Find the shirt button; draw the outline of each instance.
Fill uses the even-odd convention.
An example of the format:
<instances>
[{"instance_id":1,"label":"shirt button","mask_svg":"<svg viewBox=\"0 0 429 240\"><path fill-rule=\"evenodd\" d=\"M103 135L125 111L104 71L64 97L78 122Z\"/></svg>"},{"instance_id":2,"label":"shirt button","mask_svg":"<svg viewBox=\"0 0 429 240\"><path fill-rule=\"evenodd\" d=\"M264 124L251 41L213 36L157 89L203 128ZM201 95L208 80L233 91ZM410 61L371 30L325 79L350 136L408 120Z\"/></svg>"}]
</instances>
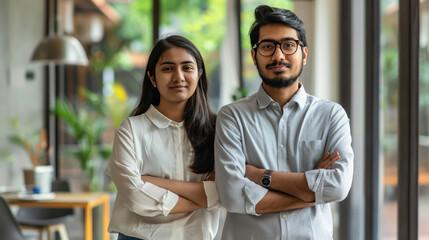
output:
<instances>
[{"instance_id":1,"label":"shirt button","mask_svg":"<svg viewBox=\"0 0 429 240\"><path fill-rule=\"evenodd\" d=\"M281 118L281 122L284 122L283 118L282 120Z\"/></svg>"},{"instance_id":2,"label":"shirt button","mask_svg":"<svg viewBox=\"0 0 429 240\"><path fill-rule=\"evenodd\" d=\"M280 144L280 148L283 148L285 146L282 144Z\"/></svg>"},{"instance_id":3,"label":"shirt button","mask_svg":"<svg viewBox=\"0 0 429 240\"><path fill-rule=\"evenodd\" d=\"M283 220L284 219L286 218L286 214L284 212L282 215Z\"/></svg>"}]
</instances>

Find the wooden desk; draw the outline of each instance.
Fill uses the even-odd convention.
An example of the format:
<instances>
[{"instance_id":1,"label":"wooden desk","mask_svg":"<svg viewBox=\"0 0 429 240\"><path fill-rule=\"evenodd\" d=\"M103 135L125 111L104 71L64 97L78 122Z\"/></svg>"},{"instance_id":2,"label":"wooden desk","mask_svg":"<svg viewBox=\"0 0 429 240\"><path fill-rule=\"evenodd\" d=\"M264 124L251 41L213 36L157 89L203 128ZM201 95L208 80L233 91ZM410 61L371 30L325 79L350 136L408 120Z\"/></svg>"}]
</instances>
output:
<instances>
[{"instance_id":1,"label":"wooden desk","mask_svg":"<svg viewBox=\"0 0 429 240\"><path fill-rule=\"evenodd\" d=\"M16 199L9 195L8 194L4 195L6 199L10 205L16 205L24 207L38 207L61 208L83 208L85 213L85 240L93 240L93 235L92 228L93 230L92 212L93 208L100 205L103 205L102 212L103 212L102 227L103 240L109 240L109 235L107 231L109 220L109 195L106 193L99 193L89 192L81 193L55 192L55 199L45 200L37 200L33 201L21 200Z\"/></svg>"}]
</instances>

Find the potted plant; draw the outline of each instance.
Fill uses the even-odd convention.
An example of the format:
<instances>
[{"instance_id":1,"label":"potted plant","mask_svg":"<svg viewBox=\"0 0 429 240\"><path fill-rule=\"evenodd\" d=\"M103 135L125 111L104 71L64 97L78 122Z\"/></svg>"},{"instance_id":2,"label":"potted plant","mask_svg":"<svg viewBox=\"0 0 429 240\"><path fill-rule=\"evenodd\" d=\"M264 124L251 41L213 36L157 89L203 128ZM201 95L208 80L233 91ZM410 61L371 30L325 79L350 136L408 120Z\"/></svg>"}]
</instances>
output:
<instances>
[{"instance_id":1,"label":"potted plant","mask_svg":"<svg viewBox=\"0 0 429 240\"><path fill-rule=\"evenodd\" d=\"M97 191L102 190L103 185L100 176L104 176L104 168L100 168L100 161L107 161L110 157L112 149L112 142L103 143L103 135L111 124L113 128L117 128L120 123L130 112L130 108L127 99L127 95L124 88L119 84L114 84L112 94L104 99L100 96L88 90L82 88L78 91L86 101L85 105L78 107L73 107L71 103L65 100L58 99L56 102L54 113L65 123L66 131L71 137L75 141L76 147L72 148L67 151L72 157L78 160L82 169L88 173L90 181L89 188L90 191Z\"/></svg>"},{"instance_id":2,"label":"potted plant","mask_svg":"<svg viewBox=\"0 0 429 240\"><path fill-rule=\"evenodd\" d=\"M43 180L49 183L52 176L53 168L49 164L49 159L51 154L53 150L52 146L48 146L47 138L47 134L45 129L35 131L30 133L26 132L21 128L19 119L14 117L11 121L14 129L15 129L15 133L8 136L8 140L13 144L22 148L28 155L32 163L31 167L24 168L24 182L26 186L27 191L32 191L35 184L39 185L42 183L35 183L34 176L35 172L47 172L47 179ZM45 182L44 186L37 186L38 188L42 188L43 192L50 192L50 183L48 187Z\"/></svg>"},{"instance_id":3,"label":"potted plant","mask_svg":"<svg viewBox=\"0 0 429 240\"><path fill-rule=\"evenodd\" d=\"M41 130L29 135L22 132L20 126L19 120L16 118L12 119L12 123L14 127L17 132L14 134L8 136L8 140L12 143L24 149L30 158L31 162L33 166L46 165L48 162L50 154L52 154L52 146L48 147L46 131L45 128Z\"/></svg>"},{"instance_id":4,"label":"potted plant","mask_svg":"<svg viewBox=\"0 0 429 240\"><path fill-rule=\"evenodd\" d=\"M98 159L105 160L109 159L111 152L111 145L102 143L101 138L103 133L107 128L106 111L99 96L87 90L81 89L80 92L85 98L88 104L79 108L74 108L70 102L60 99L56 101L54 112L65 124L67 133L75 140L76 148L68 149L67 153L71 154L75 159L79 160L81 168L89 174L90 181L89 186L89 191L96 191L100 190L100 180L98 172Z\"/></svg>"}]
</instances>

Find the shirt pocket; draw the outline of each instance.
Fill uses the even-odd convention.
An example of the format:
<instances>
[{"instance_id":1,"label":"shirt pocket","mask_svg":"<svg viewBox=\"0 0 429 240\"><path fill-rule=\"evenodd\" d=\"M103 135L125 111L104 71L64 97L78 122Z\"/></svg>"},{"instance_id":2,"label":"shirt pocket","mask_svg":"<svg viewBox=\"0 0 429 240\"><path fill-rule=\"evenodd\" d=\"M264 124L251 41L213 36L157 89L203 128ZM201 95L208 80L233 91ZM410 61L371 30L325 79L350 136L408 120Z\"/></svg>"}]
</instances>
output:
<instances>
[{"instance_id":1,"label":"shirt pocket","mask_svg":"<svg viewBox=\"0 0 429 240\"><path fill-rule=\"evenodd\" d=\"M298 147L298 156L299 162L298 166L300 167L299 172L302 172L314 169L322 157L325 152L325 141L323 140L299 140Z\"/></svg>"}]
</instances>

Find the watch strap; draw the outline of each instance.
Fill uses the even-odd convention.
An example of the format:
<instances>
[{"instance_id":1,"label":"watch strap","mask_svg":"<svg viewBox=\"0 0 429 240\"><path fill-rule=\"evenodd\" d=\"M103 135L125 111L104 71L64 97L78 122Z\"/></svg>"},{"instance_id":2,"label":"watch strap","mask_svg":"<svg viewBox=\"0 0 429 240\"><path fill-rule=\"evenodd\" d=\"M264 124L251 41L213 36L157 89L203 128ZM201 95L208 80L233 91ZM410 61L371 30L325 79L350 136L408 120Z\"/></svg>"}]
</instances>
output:
<instances>
[{"instance_id":1,"label":"watch strap","mask_svg":"<svg viewBox=\"0 0 429 240\"><path fill-rule=\"evenodd\" d=\"M274 170L267 169L265 173L264 172L264 176L267 176L271 177L271 175L273 171Z\"/></svg>"}]
</instances>

